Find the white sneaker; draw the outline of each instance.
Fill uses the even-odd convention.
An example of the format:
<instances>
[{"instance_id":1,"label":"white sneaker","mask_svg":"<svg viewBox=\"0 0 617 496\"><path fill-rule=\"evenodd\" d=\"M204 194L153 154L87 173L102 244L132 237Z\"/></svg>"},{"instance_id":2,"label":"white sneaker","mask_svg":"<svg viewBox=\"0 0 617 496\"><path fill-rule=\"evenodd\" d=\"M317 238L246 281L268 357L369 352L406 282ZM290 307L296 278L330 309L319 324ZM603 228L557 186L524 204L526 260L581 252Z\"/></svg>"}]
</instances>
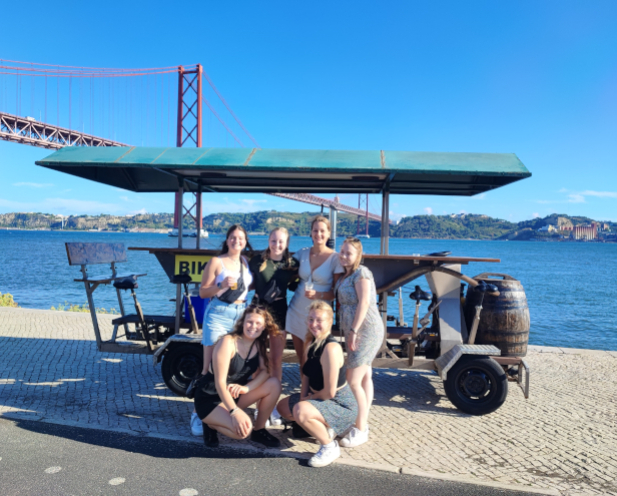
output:
<instances>
[{"instance_id":1,"label":"white sneaker","mask_svg":"<svg viewBox=\"0 0 617 496\"><path fill-rule=\"evenodd\" d=\"M366 431L362 431L355 427L353 427L345 437L340 440L340 445L346 448L350 448L358 446L367 442L369 433L367 427Z\"/></svg>"},{"instance_id":2,"label":"white sneaker","mask_svg":"<svg viewBox=\"0 0 617 496\"><path fill-rule=\"evenodd\" d=\"M282 425L283 421L281 416L279 412L277 410L276 405L270 417L270 424L273 426Z\"/></svg>"},{"instance_id":3,"label":"white sneaker","mask_svg":"<svg viewBox=\"0 0 617 496\"><path fill-rule=\"evenodd\" d=\"M203 422L199 418L196 412L193 412L191 415L190 426L192 435L197 436L203 436Z\"/></svg>"},{"instance_id":4,"label":"white sneaker","mask_svg":"<svg viewBox=\"0 0 617 496\"><path fill-rule=\"evenodd\" d=\"M310 459L308 463L310 467L322 467L326 466L330 464L336 459L340 456L340 449L338 443L334 441L328 445L322 445L317 453L312 457Z\"/></svg>"}]
</instances>

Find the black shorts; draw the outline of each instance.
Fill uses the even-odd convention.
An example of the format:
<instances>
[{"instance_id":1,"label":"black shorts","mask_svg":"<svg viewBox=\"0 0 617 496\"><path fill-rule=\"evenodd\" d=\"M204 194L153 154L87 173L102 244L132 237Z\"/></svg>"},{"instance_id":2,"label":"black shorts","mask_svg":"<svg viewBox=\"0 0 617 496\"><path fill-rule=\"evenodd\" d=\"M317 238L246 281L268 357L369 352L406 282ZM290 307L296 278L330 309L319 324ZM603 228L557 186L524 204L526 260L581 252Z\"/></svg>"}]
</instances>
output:
<instances>
[{"instance_id":1,"label":"black shorts","mask_svg":"<svg viewBox=\"0 0 617 496\"><path fill-rule=\"evenodd\" d=\"M194 401L195 405L195 410L198 416L202 421L218 406L222 403L222 401L218 394L214 395L205 393L198 389L195 393L195 397Z\"/></svg>"}]
</instances>

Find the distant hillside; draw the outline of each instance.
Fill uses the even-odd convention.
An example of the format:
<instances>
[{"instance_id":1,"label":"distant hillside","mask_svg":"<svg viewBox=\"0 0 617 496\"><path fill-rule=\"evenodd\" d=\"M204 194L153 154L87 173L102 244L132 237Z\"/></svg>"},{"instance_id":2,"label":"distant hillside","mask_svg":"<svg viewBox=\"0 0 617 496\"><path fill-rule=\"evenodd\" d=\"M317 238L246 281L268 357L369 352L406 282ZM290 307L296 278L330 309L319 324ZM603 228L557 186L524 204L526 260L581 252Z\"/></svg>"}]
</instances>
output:
<instances>
[{"instance_id":1,"label":"distant hillside","mask_svg":"<svg viewBox=\"0 0 617 496\"><path fill-rule=\"evenodd\" d=\"M132 216L117 216L105 215L93 216L85 215L64 217L64 230L91 230L122 231L130 229L169 229L173 223L173 214L164 214L140 214ZM9 213L0 215L0 227L19 229L48 229L57 230L62 229L62 218L53 214L35 213Z\"/></svg>"},{"instance_id":2,"label":"distant hillside","mask_svg":"<svg viewBox=\"0 0 617 496\"><path fill-rule=\"evenodd\" d=\"M495 219L485 215L467 214L457 215L423 215L403 218L392 230L393 237L404 238L456 239L495 239L507 233L516 228L516 224L499 219Z\"/></svg>"},{"instance_id":3,"label":"distant hillside","mask_svg":"<svg viewBox=\"0 0 617 496\"><path fill-rule=\"evenodd\" d=\"M595 220L585 217L554 214L549 216L516 223L477 214L454 214L450 215L422 215L402 218L398 224L390 226L391 237L402 238L459 239L490 239L524 240L540 238L558 238L558 233L539 233L538 229L548 224L557 226L560 222L565 225L589 224ZM213 234L224 234L232 224L241 224L250 232L267 233L277 226L287 227L291 235L309 235L310 221L318 212L295 213L271 211L261 211L249 213L227 213L211 214L203 218L204 229ZM131 216L114 216L108 215L90 216L84 215L65 218L65 230L137 231L146 230L167 230L172 228L174 215L166 213L159 214L142 214ZM0 215L0 228L25 229L61 229L62 218L51 214L35 213L10 213ZM357 230L357 217L349 214L339 214L337 229L339 236L355 235ZM379 237L381 230L380 222L369 221L369 233L371 237ZM617 232L617 222L601 222L608 224L611 232ZM194 225L187 218L184 224L185 228L193 229ZM364 233L364 222L362 218L360 230Z\"/></svg>"},{"instance_id":4,"label":"distant hillside","mask_svg":"<svg viewBox=\"0 0 617 496\"><path fill-rule=\"evenodd\" d=\"M211 214L205 217L203 221L205 229L212 233L225 233L232 224L241 224L249 232L262 232L267 233L276 227L286 227L291 235L308 236L310 231L310 220L320 212L295 213L272 211L263 211L243 214L239 213L233 214L229 213ZM337 236L355 235L357 230L357 216L338 213ZM380 224L376 221L369 221L369 234L376 237L380 236ZM364 233L365 228L364 219L361 219L361 229Z\"/></svg>"}]
</instances>

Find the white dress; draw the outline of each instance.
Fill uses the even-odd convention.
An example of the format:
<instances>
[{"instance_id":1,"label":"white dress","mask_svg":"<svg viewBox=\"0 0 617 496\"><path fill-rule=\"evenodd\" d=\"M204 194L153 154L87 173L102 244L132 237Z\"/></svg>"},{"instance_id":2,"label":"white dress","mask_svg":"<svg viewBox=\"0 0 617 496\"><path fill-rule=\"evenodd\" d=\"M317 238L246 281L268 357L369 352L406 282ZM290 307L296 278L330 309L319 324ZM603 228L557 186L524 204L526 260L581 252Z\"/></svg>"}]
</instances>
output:
<instances>
[{"instance_id":1,"label":"white dress","mask_svg":"<svg viewBox=\"0 0 617 496\"><path fill-rule=\"evenodd\" d=\"M307 330L308 309L313 300L308 299L305 295L305 284L310 279L313 283L313 289L318 292L327 292L332 290L333 275L345 272L339 261L338 253L333 252L326 261L311 273L310 258L310 246L300 250L292 256L299 261L299 272L300 282L291 301L287 312L286 321L286 330L293 335L303 340L305 339Z\"/></svg>"}]
</instances>

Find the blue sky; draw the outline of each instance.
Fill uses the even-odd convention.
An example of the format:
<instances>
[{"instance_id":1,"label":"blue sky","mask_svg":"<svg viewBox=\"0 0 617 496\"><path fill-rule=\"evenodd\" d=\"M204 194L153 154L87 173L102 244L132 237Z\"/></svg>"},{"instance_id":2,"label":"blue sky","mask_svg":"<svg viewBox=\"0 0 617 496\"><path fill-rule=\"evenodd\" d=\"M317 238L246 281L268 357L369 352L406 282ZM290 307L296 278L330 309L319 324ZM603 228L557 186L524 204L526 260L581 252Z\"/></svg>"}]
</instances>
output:
<instances>
[{"instance_id":1,"label":"blue sky","mask_svg":"<svg viewBox=\"0 0 617 496\"><path fill-rule=\"evenodd\" d=\"M25 8L14 1L3 6L2 38L16 41L4 45L0 58L55 64L102 67L148 67L200 63L262 148L366 149L516 153L534 177L474 198L394 196L391 201L392 216L467 212L485 214L516 221L556 212L617 221L617 3L612 1L422 2L183 2L181 8L170 2L109 2L104 3L65 2L62 9L50 9L46 3L34 1ZM37 211L61 214L101 213L172 212L173 195L135 194L38 168L33 161L50 154L46 150L0 141L0 212ZM296 211L310 210L307 205L262 195L204 195L204 212L274 209ZM14 97L8 91L0 97L0 110L14 112ZM204 143L221 145L222 135L208 131ZM341 201L357 206L357 198L347 194ZM370 199L371 210L379 211L379 198ZM35 34L39 42L17 42Z\"/></svg>"}]
</instances>

